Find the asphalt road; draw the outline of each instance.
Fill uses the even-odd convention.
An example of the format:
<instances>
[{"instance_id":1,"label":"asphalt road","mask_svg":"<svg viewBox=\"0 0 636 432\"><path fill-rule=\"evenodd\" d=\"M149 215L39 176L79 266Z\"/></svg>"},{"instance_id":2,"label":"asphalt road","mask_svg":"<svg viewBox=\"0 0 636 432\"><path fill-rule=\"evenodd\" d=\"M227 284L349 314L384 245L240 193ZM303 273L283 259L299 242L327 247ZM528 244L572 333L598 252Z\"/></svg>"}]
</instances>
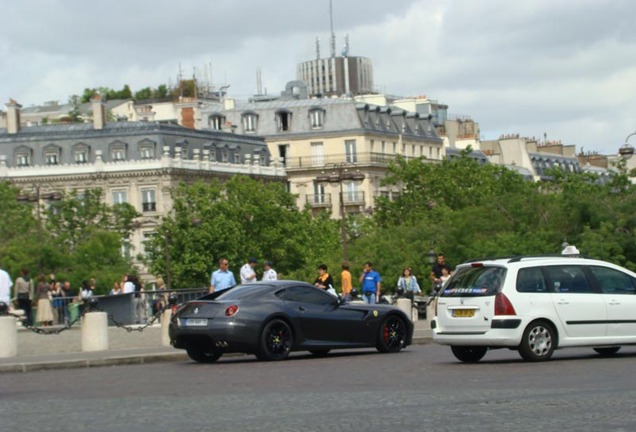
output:
<instances>
[{"instance_id":1,"label":"asphalt road","mask_svg":"<svg viewBox=\"0 0 636 432\"><path fill-rule=\"evenodd\" d=\"M184 361L142 365L0 374L0 431L9 431L218 431L561 431L636 431L636 382L633 369L636 362L636 347L626 348L616 358L600 358L590 349L563 350L556 353L553 361L542 363L523 363L516 352L505 350L490 351L482 362L472 365L457 363L448 348L430 344L410 347L400 354L379 354L372 350L337 352L320 359L301 352L282 362L259 362L252 356L222 358L217 364L205 365Z\"/></svg>"}]
</instances>

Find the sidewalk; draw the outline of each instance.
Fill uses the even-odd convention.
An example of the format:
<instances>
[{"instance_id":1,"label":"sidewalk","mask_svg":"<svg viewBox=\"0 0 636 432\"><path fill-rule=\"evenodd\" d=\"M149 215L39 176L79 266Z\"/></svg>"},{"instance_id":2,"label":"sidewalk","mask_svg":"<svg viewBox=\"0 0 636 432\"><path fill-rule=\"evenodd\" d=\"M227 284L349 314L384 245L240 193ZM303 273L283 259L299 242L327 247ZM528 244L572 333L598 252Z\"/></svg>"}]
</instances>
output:
<instances>
[{"instance_id":1,"label":"sidewalk","mask_svg":"<svg viewBox=\"0 0 636 432\"><path fill-rule=\"evenodd\" d=\"M55 335L47 335L37 334L25 329L19 329L17 337L18 356L9 358L0 358L0 373L7 372L27 372L41 370L106 366L125 364L142 364L163 361L183 361L189 359L185 351L163 346L161 340L161 324L156 324L145 328L143 331L128 331L122 328L108 327L109 349L104 351L88 352L81 352L81 331L79 327L74 327ZM415 328L413 344L424 344L431 342L431 332L426 321L417 321Z\"/></svg>"}]
</instances>

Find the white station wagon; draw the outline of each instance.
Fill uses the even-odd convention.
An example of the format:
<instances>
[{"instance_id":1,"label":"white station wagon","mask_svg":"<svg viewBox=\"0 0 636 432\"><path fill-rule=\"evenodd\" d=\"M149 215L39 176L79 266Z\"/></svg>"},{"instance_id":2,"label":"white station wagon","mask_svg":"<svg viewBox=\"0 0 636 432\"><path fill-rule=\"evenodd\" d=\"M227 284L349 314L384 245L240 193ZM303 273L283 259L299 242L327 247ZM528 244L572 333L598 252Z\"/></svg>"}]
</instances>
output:
<instances>
[{"instance_id":1,"label":"white station wagon","mask_svg":"<svg viewBox=\"0 0 636 432\"><path fill-rule=\"evenodd\" d=\"M435 315L431 322L434 343L450 346L455 357L463 362L477 362L483 358L489 348L506 348L517 350L524 359L530 361L542 361L550 359L555 349L570 347L590 347L602 355L613 355L624 345L636 344L636 273L608 262L580 257L562 256L528 256L468 262L459 266L434 299Z\"/></svg>"}]
</instances>

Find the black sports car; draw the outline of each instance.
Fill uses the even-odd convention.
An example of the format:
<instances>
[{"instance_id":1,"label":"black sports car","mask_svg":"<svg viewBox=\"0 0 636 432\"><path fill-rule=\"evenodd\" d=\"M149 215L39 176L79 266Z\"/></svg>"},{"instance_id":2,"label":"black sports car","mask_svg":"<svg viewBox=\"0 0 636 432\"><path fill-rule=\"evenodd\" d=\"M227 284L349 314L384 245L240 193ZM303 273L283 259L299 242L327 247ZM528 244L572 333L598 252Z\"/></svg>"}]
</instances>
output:
<instances>
[{"instance_id":1,"label":"black sports car","mask_svg":"<svg viewBox=\"0 0 636 432\"><path fill-rule=\"evenodd\" d=\"M334 296L305 282L293 281L270 281L238 286L185 303L173 315L169 329L171 344L176 348L185 349L190 357L197 362L210 363L219 359L223 353L236 352L251 353L263 360L283 360L293 351L307 350L316 355L326 355L331 349L375 347L381 352L398 352L412 342L413 324L401 310L389 305L346 304Z\"/></svg>"}]
</instances>

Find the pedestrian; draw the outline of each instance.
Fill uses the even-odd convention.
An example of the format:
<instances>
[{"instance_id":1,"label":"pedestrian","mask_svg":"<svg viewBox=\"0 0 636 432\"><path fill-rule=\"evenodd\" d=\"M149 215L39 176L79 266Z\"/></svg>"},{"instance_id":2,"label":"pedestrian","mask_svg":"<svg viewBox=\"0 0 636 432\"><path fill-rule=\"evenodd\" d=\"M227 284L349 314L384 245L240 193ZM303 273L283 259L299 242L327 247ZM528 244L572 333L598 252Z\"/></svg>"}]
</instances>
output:
<instances>
[{"instance_id":1,"label":"pedestrian","mask_svg":"<svg viewBox=\"0 0 636 432\"><path fill-rule=\"evenodd\" d=\"M77 293L72 289L71 282L66 279L62 285L62 294L63 310L64 324L68 326L71 322L71 318L70 307L71 303L75 303L77 297Z\"/></svg>"},{"instance_id":2,"label":"pedestrian","mask_svg":"<svg viewBox=\"0 0 636 432\"><path fill-rule=\"evenodd\" d=\"M110 292L110 295L117 295L122 294L122 287L119 281L115 281L113 285L113 287Z\"/></svg>"},{"instance_id":3,"label":"pedestrian","mask_svg":"<svg viewBox=\"0 0 636 432\"><path fill-rule=\"evenodd\" d=\"M332 276L327 272L328 268L326 264L320 264L317 269L318 271L318 276L314 282L314 286L318 288L322 289L334 295L337 295L334 288L334 282Z\"/></svg>"},{"instance_id":4,"label":"pedestrian","mask_svg":"<svg viewBox=\"0 0 636 432\"><path fill-rule=\"evenodd\" d=\"M53 319L53 314L49 294L50 290L46 278L43 274L40 274L38 278L38 282L35 289L35 299L37 300L36 321L42 326L47 326L52 325Z\"/></svg>"},{"instance_id":5,"label":"pedestrian","mask_svg":"<svg viewBox=\"0 0 636 432\"><path fill-rule=\"evenodd\" d=\"M219 268L211 274L209 291L212 293L222 291L232 287L236 285L235 278L233 274L229 269L229 262L227 258L221 258L218 263Z\"/></svg>"},{"instance_id":6,"label":"pedestrian","mask_svg":"<svg viewBox=\"0 0 636 432\"><path fill-rule=\"evenodd\" d=\"M93 296L93 289L88 280L83 280L82 283L79 293L79 299L85 302L86 301L91 297Z\"/></svg>"},{"instance_id":7,"label":"pedestrian","mask_svg":"<svg viewBox=\"0 0 636 432\"><path fill-rule=\"evenodd\" d=\"M61 282L55 281L50 291L51 296L53 313L56 324L63 324L64 320L64 303L62 299L64 295Z\"/></svg>"},{"instance_id":8,"label":"pedestrian","mask_svg":"<svg viewBox=\"0 0 636 432\"><path fill-rule=\"evenodd\" d=\"M155 291L157 291L157 296L152 304L152 310L153 316L163 312L168 303L168 296L167 289L164 282L163 278L157 277L155 284L156 286Z\"/></svg>"},{"instance_id":9,"label":"pedestrian","mask_svg":"<svg viewBox=\"0 0 636 432\"><path fill-rule=\"evenodd\" d=\"M363 272L359 279L361 286L364 301L368 304L375 304L380 295L381 285L381 278L378 272L375 271L371 262L367 261L364 265Z\"/></svg>"},{"instance_id":10,"label":"pedestrian","mask_svg":"<svg viewBox=\"0 0 636 432\"><path fill-rule=\"evenodd\" d=\"M11 291L12 281L9 274L4 270L0 268L0 302L5 303L9 308L11 304Z\"/></svg>"},{"instance_id":11,"label":"pedestrian","mask_svg":"<svg viewBox=\"0 0 636 432\"><path fill-rule=\"evenodd\" d=\"M125 294L130 294L134 293L135 289L135 286L131 278L128 274L124 274L122 280L122 293Z\"/></svg>"},{"instance_id":12,"label":"pedestrian","mask_svg":"<svg viewBox=\"0 0 636 432\"><path fill-rule=\"evenodd\" d=\"M451 267L446 263L445 256L442 252L437 255L437 261L433 266L431 272L431 278L436 286L442 282L441 278L443 274L441 269L446 268L450 272L452 271Z\"/></svg>"},{"instance_id":13,"label":"pedestrian","mask_svg":"<svg viewBox=\"0 0 636 432\"><path fill-rule=\"evenodd\" d=\"M14 287L15 293L15 297L17 300L18 309L23 310L25 318L24 323L28 326L33 325L32 307L33 291L33 282L29 276L29 270L26 268L22 268L20 275L16 279Z\"/></svg>"},{"instance_id":14,"label":"pedestrian","mask_svg":"<svg viewBox=\"0 0 636 432\"><path fill-rule=\"evenodd\" d=\"M266 281L277 280L278 278L277 272L272 268L272 262L270 261L265 261L263 265L264 269L264 272L262 277L262 281Z\"/></svg>"},{"instance_id":15,"label":"pedestrian","mask_svg":"<svg viewBox=\"0 0 636 432\"><path fill-rule=\"evenodd\" d=\"M257 277L254 269L258 263L255 257L250 257L247 263L242 266L240 270L240 274L241 284L245 284L252 283L257 281Z\"/></svg>"},{"instance_id":16,"label":"pedestrian","mask_svg":"<svg viewBox=\"0 0 636 432\"><path fill-rule=\"evenodd\" d=\"M352 277L350 272L348 263L343 262L341 266L342 270L341 275L341 282L342 296L345 302L349 302L351 299L352 281Z\"/></svg>"},{"instance_id":17,"label":"pedestrian","mask_svg":"<svg viewBox=\"0 0 636 432\"><path fill-rule=\"evenodd\" d=\"M398 280L397 285L397 289L400 290L401 289L405 296L413 300L415 294L421 293L421 290L417 281L416 277L412 273L412 269L409 267L404 268L401 276Z\"/></svg>"}]
</instances>

